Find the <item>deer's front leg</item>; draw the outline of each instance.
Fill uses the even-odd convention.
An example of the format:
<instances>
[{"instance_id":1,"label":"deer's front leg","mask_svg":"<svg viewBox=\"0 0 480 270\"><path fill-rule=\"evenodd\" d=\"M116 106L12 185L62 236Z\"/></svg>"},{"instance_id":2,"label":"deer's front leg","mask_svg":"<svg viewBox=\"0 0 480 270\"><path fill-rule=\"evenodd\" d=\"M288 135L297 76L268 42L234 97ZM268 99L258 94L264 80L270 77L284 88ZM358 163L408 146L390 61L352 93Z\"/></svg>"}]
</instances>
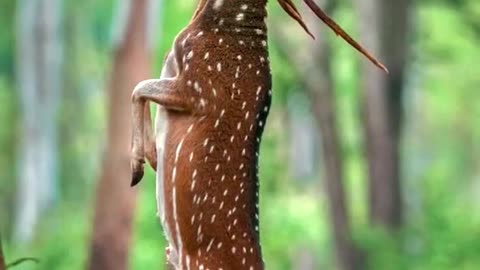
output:
<instances>
[{"instance_id":1,"label":"deer's front leg","mask_svg":"<svg viewBox=\"0 0 480 270\"><path fill-rule=\"evenodd\" d=\"M132 95L132 101L133 105L132 112L133 127L132 150L132 158L131 162L132 176L132 180L131 185L133 186L139 183L143 177L144 173L145 153L145 108L148 104L147 101L154 102L164 107L168 110L187 111L190 109L187 99L182 96L177 86L177 79L153 79L140 82L135 88Z\"/></svg>"},{"instance_id":2,"label":"deer's front leg","mask_svg":"<svg viewBox=\"0 0 480 270\"><path fill-rule=\"evenodd\" d=\"M157 169L157 159L156 142L154 138L154 133L152 127L152 122L151 115L150 104L148 101L145 105L144 112L144 132L145 156L148 162L152 168L156 171Z\"/></svg>"}]
</instances>

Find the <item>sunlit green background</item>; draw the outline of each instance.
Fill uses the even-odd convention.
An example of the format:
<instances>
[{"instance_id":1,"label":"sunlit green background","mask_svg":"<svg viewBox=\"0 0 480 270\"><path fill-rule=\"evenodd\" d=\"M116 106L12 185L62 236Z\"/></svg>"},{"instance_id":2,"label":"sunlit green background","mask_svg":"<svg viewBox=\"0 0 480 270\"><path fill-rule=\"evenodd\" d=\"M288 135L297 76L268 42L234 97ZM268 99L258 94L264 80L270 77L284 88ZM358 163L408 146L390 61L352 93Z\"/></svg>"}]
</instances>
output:
<instances>
[{"instance_id":1,"label":"sunlit green background","mask_svg":"<svg viewBox=\"0 0 480 270\"><path fill-rule=\"evenodd\" d=\"M480 270L480 0L417 0L414 5L413 34L410 51L405 98L405 126L402 142L403 197L406 210L406 224L395 237L370 227L368 221L366 164L363 155L359 115L359 56L345 44L328 33L334 43L333 64L339 122L346 168L346 186L355 240L372 254L368 269L461 270ZM94 204L95 186L99 173L102 145L104 141L107 108L105 87L112 54L112 24L116 2L111 0L64 1L63 14L64 61L60 111L58 118L60 164L58 170L58 191L54 206L43 215L32 245L20 246L11 241L14 212L17 168L22 165L16 164L19 108L15 71L15 0L0 0L0 228L4 236L6 257L12 259L27 255L40 258L39 265L25 264L14 269L48 269L63 270L82 269L86 266ZM314 254L317 269L334 269L335 259L326 197L323 186L321 153L315 155L316 173L300 179L291 174L291 149L296 137L285 123L289 113L288 105L294 94L302 117L312 117L308 108L308 102L287 60L282 58L271 43L271 58L274 80L274 101L261 150L261 234L265 261L269 270L291 269L300 250L307 249ZM130 261L132 269L161 269L164 258L162 230L156 217L153 173L148 171L147 178L140 186L135 221L134 241ZM153 72L159 74L164 54L177 34L188 22L197 1L191 0L166 0L160 14L164 18L157 23ZM344 27L357 36L355 17L350 1L340 1L339 7L333 15ZM278 4L270 0L269 9L276 19L282 16ZM291 33L292 37L305 34L299 30Z\"/></svg>"}]
</instances>

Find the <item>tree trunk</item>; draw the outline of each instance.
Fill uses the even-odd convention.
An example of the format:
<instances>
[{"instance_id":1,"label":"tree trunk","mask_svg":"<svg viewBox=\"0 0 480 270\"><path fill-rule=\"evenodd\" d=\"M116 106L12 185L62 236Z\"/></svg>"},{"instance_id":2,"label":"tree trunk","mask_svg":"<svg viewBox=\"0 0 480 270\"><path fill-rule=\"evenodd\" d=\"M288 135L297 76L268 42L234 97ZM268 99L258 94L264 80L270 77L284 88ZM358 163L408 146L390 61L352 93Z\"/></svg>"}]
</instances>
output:
<instances>
[{"instance_id":1,"label":"tree trunk","mask_svg":"<svg viewBox=\"0 0 480 270\"><path fill-rule=\"evenodd\" d=\"M361 81L362 95L362 117L369 171L369 193L370 219L373 224L384 226L390 229L401 227L403 213L402 208L400 174L400 159L399 152L402 121L402 98L403 80L407 50L407 28L409 0L356 0L356 8L358 12L361 42L373 53L383 60L390 70L388 77L365 60L362 61L362 77Z\"/></svg>"},{"instance_id":2,"label":"tree trunk","mask_svg":"<svg viewBox=\"0 0 480 270\"><path fill-rule=\"evenodd\" d=\"M325 178L330 210L331 227L334 233L335 244L338 261L341 269L348 270L363 269L364 267L360 252L355 246L351 238L351 233L350 222L348 213L344 187L343 160L339 133L337 125L335 106L336 102L334 96L332 71L330 66L331 62L331 48L326 38L325 34L321 35L317 35L317 40L312 51L313 55L313 62L310 67L310 72L305 73L308 79L306 82L307 89L312 101L312 107L322 138L323 158L325 170ZM325 7L326 13L331 13L334 7L334 1L326 1ZM320 33L322 25L316 23L314 28L317 28L316 33Z\"/></svg>"},{"instance_id":3,"label":"tree trunk","mask_svg":"<svg viewBox=\"0 0 480 270\"><path fill-rule=\"evenodd\" d=\"M310 248L306 247L298 247L294 252L294 256L292 260L293 270L312 270L317 269L316 266L316 257L314 252Z\"/></svg>"},{"instance_id":4,"label":"tree trunk","mask_svg":"<svg viewBox=\"0 0 480 270\"><path fill-rule=\"evenodd\" d=\"M305 18L309 23L311 29L316 37L316 41L311 43L313 47L306 49L310 52L304 60L298 57L297 48L290 46L283 41L277 43L283 53L296 68L299 74L303 74L302 84L306 89L312 103L312 110L317 121L322 140L323 157L325 172L325 179L329 208L331 227L333 231L338 264L340 269L347 270L357 270L365 268L361 252L355 245L351 238L352 235L344 188L343 161L339 134L336 120L335 103L332 72L330 67L331 59L331 50L326 37L324 25L315 17L309 13ZM326 13L331 13L336 3L332 0L318 3L325 7Z\"/></svg>"},{"instance_id":5,"label":"tree trunk","mask_svg":"<svg viewBox=\"0 0 480 270\"><path fill-rule=\"evenodd\" d=\"M61 4L61 0L39 0L35 1L19 0L18 5L17 25L18 35L17 49L18 69L18 81L21 109L21 140L19 152L18 171L17 205L14 238L17 242L28 243L34 235L34 230L42 211L50 206L55 198L57 157L57 138L56 117L58 106L62 52L59 32Z\"/></svg>"},{"instance_id":6,"label":"tree trunk","mask_svg":"<svg viewBox=\"0 0 480 270\"><path fill-rule=\"evenodd\" d=\"M321 71L317 70L317 76L307 81L309 94L311 98L314 112L322 139L323 158L325 170L325 179L329 203L331 227L334 233L334 238L338 261L343 270L363 269L360 253L355 247L351 237L351 231L349 217L346 203L345 192L343 184L344 180L342 154L339 138L335 109L335 100L332 88L332 78L331 71L329 66L330 62L328 54L329 49L325 47L316 52L323 55L319 66L322 66Z\"/></svg>"},{"instance_id":7,"label":"tree trunk","mask_svg":"<svg viewBox=\"0 0 480 270\"><path fill-rule=\"evenodd\" d=\"M103 169L97 189L97 193L94 224L90 254L89 269L94 270L124 270L128 268L128 256L131 239L135 205L136 193L130 186L130 157L131 127L130 123L131 113L130 107L131 93L137 82L149 78L149 54L147 48L147 14L150 0L129 0L128 12L124 15L128 18L119 17L118 19L126 22L125 29L120 32L122 36L115 50L109 89L109 98L110 106L108 124L108 137Z\"/></svg>"}]
</instances>

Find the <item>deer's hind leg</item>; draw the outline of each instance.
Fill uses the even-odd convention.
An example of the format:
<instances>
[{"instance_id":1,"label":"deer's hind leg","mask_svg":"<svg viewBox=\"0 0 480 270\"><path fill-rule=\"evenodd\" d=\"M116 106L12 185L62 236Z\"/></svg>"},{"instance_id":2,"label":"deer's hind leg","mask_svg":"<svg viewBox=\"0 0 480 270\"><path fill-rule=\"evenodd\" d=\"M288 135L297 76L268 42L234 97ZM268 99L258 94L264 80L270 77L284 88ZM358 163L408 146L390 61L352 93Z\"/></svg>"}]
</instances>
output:
<instances>
[{"instance_id":1,"label":"deer's hind leg","mask_svg":"<svg viewBox=\"0 0 480 270\"><path fill-rule=\"evenodd\" d=\"M152 168L156 171L157 169L157 156L155 136L154 132L152 128L152 122L151 115L150 102L146 102L144 110L144 130L145 152L145 156L148 162Z\"/></svg>"}]
</instances>

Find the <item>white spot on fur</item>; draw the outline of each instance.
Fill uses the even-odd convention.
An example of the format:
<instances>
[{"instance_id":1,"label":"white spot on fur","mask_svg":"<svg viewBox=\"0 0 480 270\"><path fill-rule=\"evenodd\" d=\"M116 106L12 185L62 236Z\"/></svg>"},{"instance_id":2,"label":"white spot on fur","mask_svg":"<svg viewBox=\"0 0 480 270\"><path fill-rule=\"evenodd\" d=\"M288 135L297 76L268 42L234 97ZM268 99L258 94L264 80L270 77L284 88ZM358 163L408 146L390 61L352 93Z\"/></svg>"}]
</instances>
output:
<instances>
[{"instance_id":1,"label":"white spot on fur","mask_svg":"<svg viewBox=\"0 0 480 270\"><path fill-rule=\"evenodd\" d=\"M239 13L238 15L237 13L236 20L239 21L240 21L244 19L244 14L243 13Z\"/></svg>"},{"instance_id":2,"label":"white spot on fur","mask_svg":"<svg viewBox=\"0 0 480 270\"><path fill-rule=\"evenodd\" d=\"M223 6L224 2L224 0L215 0L213 7L213 9L217 10L221 8Z\"/></svg>"}]
</instances>

